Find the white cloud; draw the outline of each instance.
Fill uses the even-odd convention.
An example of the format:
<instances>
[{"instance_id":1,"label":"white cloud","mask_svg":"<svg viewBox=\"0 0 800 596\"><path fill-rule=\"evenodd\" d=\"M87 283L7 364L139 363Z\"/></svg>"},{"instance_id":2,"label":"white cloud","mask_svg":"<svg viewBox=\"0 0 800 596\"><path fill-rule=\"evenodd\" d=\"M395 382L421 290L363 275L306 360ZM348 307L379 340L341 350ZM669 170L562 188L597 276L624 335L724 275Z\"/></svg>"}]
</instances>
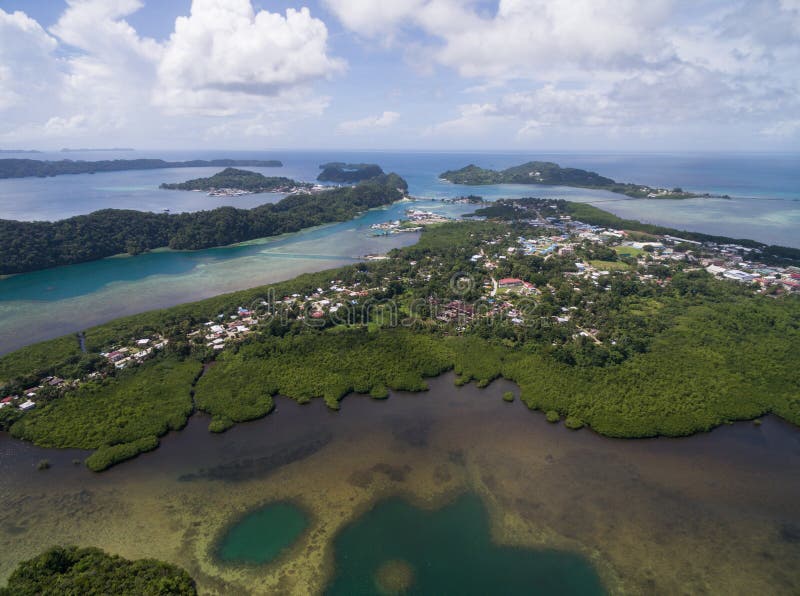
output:
<instances>
[{"instance_id":1,"label":"white cloud","mask_svg":"<svg viewBox=\"0 0 800 596\"><path fill-rule=\"evenodd\" d=\"M346 121L339 124L338 130L343 133L348 134L356 134L372 132L376 129L388 128L398 121L400 114L396 112L389 111L385 111L377 116L371 116L356 120Z\"/></svg>"},{"instance_id":2,"label":"white cloud","mask_svg":"<svg viewBox=\"0 0 800 596\"><path fill-rule=\"evenodd\" d=\"M770 137L788 138L800 134L800 119L796 119L794 120L782 120L764 128L760 131L762 135Z\"/></svg>"},{"instance_id":3,"label":"white cloud","mask_svg":"<svg viewBox=\"0 0 800 596\"><path fill-rule=\"evenodd\" d=\"M488 135L503 137L508 132L507 127L510 118L501 111L495 103L484 103L482 104L466 104L458 106L459 116L453 119L442 122L430 127L425 130L425 135L452 138L462 138L475 140Z\"/></svg>"},{"instance_id":4,"label":"white cloud","mask_svg":"<svg viewBox=\"0 0 800 596\"><path fill-rule=\"evenodd\" d=\"M731 3L708 3L690 6L676 0L500 0L492 10L484 3L449 0L414 0L388 13L374 6L380 3L325 0L346 27L367 38L379 38L412 28L429 40L426 51L409 35L416 56L427 55L429 63L452 69L463 77L478 81L470 84L472 93L481 94L498 109L493 116L465 113L431 128L444 134L460 130L490 130L500 117L516 119L522 136L560 128L653 129L693 122L762 126L764 121L790 120L787 115L800 117L800 9L797 0L759 0ZM498 97L502 86L513 90Z\"/></svg>"},{"instance_id":5,"label":"white cloud","mask_svg":"<svg viewBox=\"0 0 800 596\"><path fill-rule=\"evenodd\" d=\"M57 78L54 54L58 44L37 22L20 11L9 13L0 9L0 110L7 110L13 108L22 108L32 111L36 109L37 98L48 92L48 88L52 80Z\"/></svg>"},{"instance_id":6,"label":"white cloud","mask_svg":"<svg viewBox=\"0 0 800 596\"><path fill-rule=\"evenodd\" d=\"M164 43L142 36L126 19L144 6L143 0L67 0L66 8L48 32L22 12L10 14L0 10L0 140L12 140L105 138L110 144L117 135L124 135L130 144L150 142L158 138L174 139L176 133L208 138L259 136L285 130L294 121L322 113L330 99L313 91L313 84L345 70L345 62L329 54L327 26L305 9L289 9L283 14L254 10L250 0L193 0L189 16L177 18L173 35Z\"/></svg>"},{"instance_id":7,"label":"white cloud","mask_svg":"<svg viewBox=\"0 0 800 596\"><path fill-rule=\"evenodd\" d=\"M325 3L349 29L357 32L361 35L369 37L380 37L392 36L393 28L413 15L426 4L425 0L380 1L372 0L324 0Z\"/></svg>"},{"instance_id":8,"label":"white cloud","mask_svg":"<svg viewBox=\"0 0 800 596\"><path fill-rule=\"evenodd\" d=\"M249 0L194 0L190 16L177 18L174 32L166 45L164 55L159 65L159 86L156 98L158 103L178 111L209 111L213 113L228 113L233 99L251 103L253 97L277 97L292 89L304 86L342 71L345 66L343 61L329 56L327 49L327 28L323 22L312 17L308 9L287 9L285 16L265 11L255 12Z\"/></svg>"}]
</instances>

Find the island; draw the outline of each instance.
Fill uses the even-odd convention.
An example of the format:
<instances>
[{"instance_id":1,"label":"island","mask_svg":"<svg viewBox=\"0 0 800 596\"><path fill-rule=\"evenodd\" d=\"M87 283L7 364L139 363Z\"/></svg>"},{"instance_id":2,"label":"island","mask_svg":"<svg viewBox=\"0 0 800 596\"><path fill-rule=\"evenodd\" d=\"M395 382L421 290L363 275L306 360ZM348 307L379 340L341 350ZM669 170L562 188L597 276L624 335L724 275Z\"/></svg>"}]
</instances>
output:
<instances>
[{"instance_id":1,"label":"island","mask_svg":"<svg viewBox=\"0 0 800 596\"><path fill-rule=\"evenodd\" d=\"M385 173L381 167L375 164L349 164L341 162L330 162L320 166L321 172L317 178L318 181L331 182L343 184L351 184L374 178Z\"/></svg>"},{"instance_id":2,"label":"island","mask_svg":"<svg viewBox=\"0 0 800 596\"><path fill-rule=\"evenodd\" d=\"M634 198L661 199L684 199L704 197L709 198L715 195L691 193L677 187L671 189L655 188L644 185L618 182L593 172L575 168L563 168L552 162L531 161L527 163L500 171L482 168L472 164L458 170L450 170L440 174L440 178L455 184L476 186L483 185L510 184L564 186L608 191ZM717 198L730 198L725 195Z\"/></svg>"},{"instance_id":3,"label":"island","mask_svg":"<svg viewBox=\"0 0 800 596\"><path fill-rule=\"evenodd\" d=\"M500 203L492 213L481 209L483 218L426 225L417 244L365 262L171 308L128 317L86 330L80 339L70 336L33 345L0 358L0 429L44 447L93 450L85 464L96 473L158 447L162 435L182 428L196 411L210 416L209 430L216 433L272 413L276 394L305 403L318 398L334 411L351 392L384 399L392 391L425 391L428 378L453 370L458 385L474 382L481 388L501 377L517 384L521 403L574 431L585 426L604 436L623 438L690 435L732 422L773 414L800 426L800 370L796 348L800 343L800 251L787 250L781 264L766 263L761 252L735 240L698 236L618 218L591 206L559 200L530 198Z\"/></svg>"},{"instance_id":4,"label":"island","mask_svg":"<svg viewBox=\"0 0 800 596\"><path fill-rule=\"evenodd\" d=\"M135 594L143 596L167 595L178 596L195 596L197 592L195 582L186 571L174 565L151 559L131 561L115 555L110 555L97 548L69 547L52 547L38 556L20 563L10 577L6 587L0 587L0 596L14 596L40 594Z\"/></svg>"},{"instance_id":5,"label":"island","mask_svg":"<svg viewBox=\"0 0 800 596\"><path fill-rule=\"evenodd\" d=\"M288 194L313 189L314 185L295 181L285 177L267 177L262 174L250 171L233 168L228 168L210 177L190 180L182 183L164 183L160 185L160 189L195 191L203 191L208 192L210 196L239 196L245 194L252 194L276 192Z\"/></svg>"},{"instance_id":6,"label":"island","mask_svg":"<svg viewBox=\"0 0 800 596\"><path fill-rule=\"evenodd\" d=\"M123 148L113 147L111 148L63 148L59 151L63 153L78 152L133 152L136 150L128 147Z\"/></svg>"},{"instance_id":7,"label":"island","mask_svg":"<svg viewBox=\"0 0 800 596\"><path fill-rule=\"evenodd\" d=\"M304 228L350 219L366 210L391 204L405 197L406 182L394 173L363 182L353 187L332 188L319 193L299 192L286 197L276 203L266 204L250 209L223 207L207 211L174 214L108 209L55 222L26 222L0 219L0 275L22 273L56 266L90 261L125 253L133 255L156 248L167 247L178 250L194 250L226 245L298 231Z\"/></svg>"},{"instance_id":8,"label":"island","mask_svg":"<svg viewBox=\"0 0 800 596\"><path fill-rule=\"evenodd\" d=\"M86 161L66 160L52 161L29 159L0 159L0 179L34 177L50 177L62 175L85 174L90 174L131 170L148 170L178 168L217 167L282 167L282 162L275 160L235 160L229 159L209 160L198 160L171 162L159 159L149 159Z\"/></svg>"}]
</instances>

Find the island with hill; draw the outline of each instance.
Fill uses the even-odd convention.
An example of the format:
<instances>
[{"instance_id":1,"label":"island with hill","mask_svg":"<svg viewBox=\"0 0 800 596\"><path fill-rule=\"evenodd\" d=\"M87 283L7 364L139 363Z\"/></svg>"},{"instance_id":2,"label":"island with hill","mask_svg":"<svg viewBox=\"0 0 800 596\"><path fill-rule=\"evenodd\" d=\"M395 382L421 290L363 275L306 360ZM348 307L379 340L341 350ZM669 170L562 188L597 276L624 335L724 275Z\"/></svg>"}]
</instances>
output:
<instances>
[{"instance_id":1,"label":"island with hill","mask_svg":"<svg viewBox=\"0 0 800 596\"><path fill-rule=\"evenodd\" d=\"M689 435L735 421L773 414L800 426L800 367L795 347L800 343L800 262L795 251L780 264L769 263L748 243L646 226L582 204L534 198L504 202L478 220L452 221L426 226L417 245L393 251L383 258L193 303L124 318L85 331L82 347L73 335L33 345L0 358L0 428L43 447L93 450L86 466L98 472L157 447L163 434L181 429L197 410L210 416L209 430L216 433L272 413L276 394L304 402L321 398L334 411L350 392L385 399L391 391L425 391L428 378L453 370L458 384L473 382L482 387L501 377L518 384L520 401L552 422L620 438Z\"/></svg>"},{"instance_id":2,"label":"island with hill","mask_svg":"<svg viewBox=\"0 0 800 596\"><path fill-rule=\"evenodd\" d=\"M63 153L82 152L134 152L135 148L125 147L95 148L72 148L66 147L59 151Z\"/></svg>"},{"instance_id":3,"label":"island with hill","mask_svg":"<svg viewBox=\"0 0 800 596\"><path fill-rule=\"evenodd\" d=\"M34 177L50 177L62 175L87 174L133 170L149 170L179 168L216 167L282 167L282 162L275 160L236 160L230 159L182 161L172 162L159 159L108 160L96 161L65 160L55 161L28 159L10 159L0 159L0 179Z\"/></svg>"},{"instance_id":4,"label":"island with hill","mask_svg":"<svg viewBox=\"0 0 800 596\"><path fill-rule=\"evenodd\" d=\"M242 194L277 193L291 193L311 190L314 185L297 181L284 177L267 177L260 173L233 168L228 168L210 177L194 179L181 183L164 183L160 185L160 189L194 191L206 191L212 196L237 196Z\"/></svg>"},{"instance_id":5,"label":"island with hill","mask_svg":"<svg viewBox=\"0 0 800 596\"><path fill-rule=\"evenodd\" d=\"M194 250L226 245L298 231L304 228L351 219L363 211L387 205L404 198L406 185L404 180L394 173L363 182L353 187L332 188L319 193L301 192L286 197L275 203L266 204L250 209L223 207L207 211L173 214L107 209L54 222L26 222L0 219L0 275L22 273L57 266L91 261L125 253L134 255L157 248L166 247L178 250Z\"/></svg>"},{"instance_id":6,"label":"island with hill","mask_svg":"<svg viewBox=\"0 0 800 596\"><path fill-rule=\"evenodd\" d=\"M709 198L713 195L688 192L678 187L670 189L654 188L644 185L618 182L590 171L574 168L564 168L553 162L534 161L500 171L482 168L472 164L458 170L451 170L441 173L439 178L455 184L476 186L483 185L510 184L564 186L607 191L635 198L658 199L672 199Z\"/></svg>"},{"instance_id":7,"label":"island with hill","mask_svg":"<svg viewBox=\"0 0 800 596\"><path fill-rule=\"evenodd\" d=\"M374 178L385 174L380 166L375 164L350 164L342 162L330 162L320 166L321 171L317 178L318 181L325 182L332 182L342 184L353 184Z\"/></svg>"}]
</instances>

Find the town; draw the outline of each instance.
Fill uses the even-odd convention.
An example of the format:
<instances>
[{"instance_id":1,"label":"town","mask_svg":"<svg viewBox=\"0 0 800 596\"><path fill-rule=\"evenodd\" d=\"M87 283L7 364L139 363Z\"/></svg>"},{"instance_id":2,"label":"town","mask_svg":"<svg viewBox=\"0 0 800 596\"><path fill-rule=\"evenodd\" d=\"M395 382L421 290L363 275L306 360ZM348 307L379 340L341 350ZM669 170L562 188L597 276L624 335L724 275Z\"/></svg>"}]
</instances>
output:
<instances>
[{"instance_id":1,"label":"town","mask_svg":"<svg viewBox=\"0 0 800 596\"><path fill-rule=\"evenodd\" d=\"M328 285L303 294L269 295L251 305L240 305L232 312L223 312L177 338L160 335L123 339L99 353L103 364L82 378L66 379L48 374L24 389L10 393L8 388L0 388L0 408L13 407L24 413L35 408L40 399L51 399L80 386L145 362L178 341L188 344L193 351L204 351L207 360L233 344L240 343L272 321L318 327L371 324L411 324L422 319L441 327L444 333L462 334L477 325L499 322L521 328L532 325L548 327L550 343L590 342L598 346L617 346L623 336L595 306L616 283L634 283L641 287L666 288L676 273L704 271L713 277L774 298L800 292L800 267L767 265L751 257L755 251L745 246L696 241L669 235L646 237L639 233L587 224L564 213L555 203L539 200L529 206L511 201L515 222L495 222L492 233L480 238L471 233L472 253L464 256L463 272L453 276L454 263L435 255L409 260L401 253L369 256L371 267L361 272L359 280L332 279ZM371 227L389 233L435 226L450 221L431 212L408 209L408 219ZM555 275L513 273L514 271L557 271Z\"/></svg>"}]
</instances>

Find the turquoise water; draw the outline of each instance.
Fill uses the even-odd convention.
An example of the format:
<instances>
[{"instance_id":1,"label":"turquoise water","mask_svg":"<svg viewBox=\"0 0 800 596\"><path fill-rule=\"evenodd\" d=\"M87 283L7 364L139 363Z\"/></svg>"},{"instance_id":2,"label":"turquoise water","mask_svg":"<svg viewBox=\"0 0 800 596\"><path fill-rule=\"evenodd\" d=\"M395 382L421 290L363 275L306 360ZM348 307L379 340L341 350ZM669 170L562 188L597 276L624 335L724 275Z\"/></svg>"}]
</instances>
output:
<instances>
[{"instance_id":1,"label":"turquoise water","mask_svg":"<svg viewBox=\"0 0 800 596\"><path fill-rule=\"evenodd\" d=\"M378 237L373 236L369 227L373 223L400 219L411 203L401 202L384 209L370 211L351 221L306 230L298 233L231 246L198 251L159 251L134 257L114 258L29 273L0 280L0 354L40 341L71 333L124 316L292 278L300 274L338 267L362 260L366 254L381 253L416 242L418 235L409 233ZM453 216L475 209L466 205L451 205L430 201L420 201L413 206Z\"/></svg>"},{"instance_id":2,"label":"turquoise water","mask_svg":"<svg viewBox=\"0 0 800 596\"><path fill-rule=\"evenodd\" d=\"M472 193L491 199L534 195L589 202L622 216L687 229L800 247L800 158L796 155L726 155L543 154L288 152L222 152L140 152L115 155L74 155L76 159L158 157L175 160L223 157L283 159L285 168L261 168L266 175L283 175L302 180L314 180L320 163L332 160L373 161L407 178L412 195L425 198L414 206L456 216L474 210L472 206L448 205L432 200ZM367 213L353 221L239 245L192 252L161 251L130 258L117 258L30 273L0 280L0 354L34 342L74 332L122 316L191 301L351 263L370 253L379 253L415 242L417 235L408 234L377 238L370 235L369 224L401 218L408 205L404 203ZM237 198L211 198L202 193L159 190L158 184L211 174L215 169L193 168L8 180L0 180L0 218L26 219L56 219L109 207L159 211L166 208L176 211L208 209L227 203L247 207L280 199L279 195L255 195ZM744 198L676 201L635 200L604 192L565 188L506 185L486 187L455 186L437 179L440 172L472 163L499 169L534 158L590 169L621 180L728 194ZM41 154L38 159L62 159L62 154Z\"/></svg>"},{"instance_id":3,"label":"turquoise water","mask_svg":"<svg viewBox=\"0 0 800 596\"><path fill-rule=\"evenodd\" d=\"M295 542L308 526L308 519L304 512L290 503L274 503L249 514L229 529L220 542L217 556L226 563L266 564L275 559Z\"/></svg>"},{"instance_id":4,"label":"turquoise water","mask_svg":"<svg viewBox=\"0 0 800 596\"><path fill-rule=\"evenodd\" d=\"M517 595L588 596L605 593L597 574L587 560L573 553L505 547L492 543L486 509L477 496L468 493L451 504L437 511L424 511L396 498L383 502L343 531L335 542L336 576L326 594L347 596L377 594L402 594L471 595L482 596L494 594ZM387 575L394 575L394 586L387 585ZM390 574L392 567L401 571Z\"/></svg>"}]
</instances>

